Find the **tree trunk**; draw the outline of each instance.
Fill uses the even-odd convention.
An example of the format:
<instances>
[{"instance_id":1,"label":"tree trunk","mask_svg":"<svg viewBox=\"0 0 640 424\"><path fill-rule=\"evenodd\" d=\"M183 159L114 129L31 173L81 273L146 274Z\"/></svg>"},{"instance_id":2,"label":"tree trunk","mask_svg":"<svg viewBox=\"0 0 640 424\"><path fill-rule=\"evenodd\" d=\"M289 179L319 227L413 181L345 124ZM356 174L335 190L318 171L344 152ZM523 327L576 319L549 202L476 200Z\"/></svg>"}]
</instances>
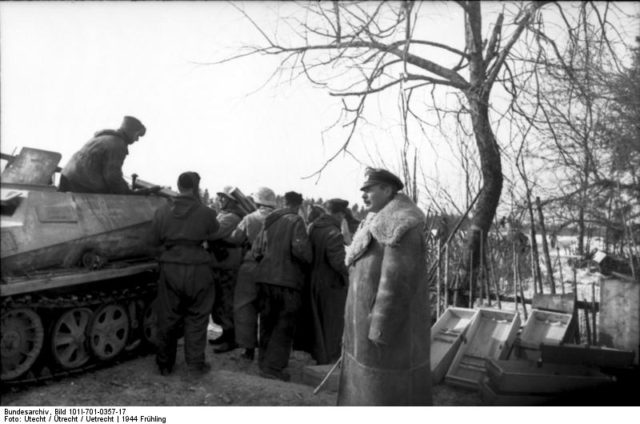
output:
<instances>
[{"instance_id":1,"label":"tree trunk","mask_svg":"<svg viewBox=\"0 0 640 424\"><path fill-rule=\"evenodd\" d=\"M499 148L490 124L489 115L489 97L492 83L487 81L486 66L482 55L483 43L481 30L482 26L480 8L480 2L466 2L466 8L467 12L465 26L466 43L469 54L469 79L470 87L465 93L471 113L472 126L479 155L482 175L482 191L479 197L470 225L467 244L467 254L463 256L471 262L463 265L462 275L469 279L477 278L478 273L481 240L486 245L486 236L490 230L500 198L503 181ZM469 280L467 287L477 286L474 281Z\"/></svg>"},{"instance_id":2,"label":"tree trunk","mask_svg":"<svg viewBox=\"0 0 640 424\"><path fill-rule=\"evenodd\" d=\"M503 180L499 149L490 125L488 115L487 100L476 98L472 95L469 99L471 111L473 128L480 158L483 181L482 192L479 197L470 225L467 244L467 252L470 252L465 256L472 263L463 265L465 270L471 270L467 278L477 278L480 259L480 250L481 242L486 244L486 235L490 230L501 195ZM474 280L470 286L478 287Z\"/></svg>"}]
</instances>

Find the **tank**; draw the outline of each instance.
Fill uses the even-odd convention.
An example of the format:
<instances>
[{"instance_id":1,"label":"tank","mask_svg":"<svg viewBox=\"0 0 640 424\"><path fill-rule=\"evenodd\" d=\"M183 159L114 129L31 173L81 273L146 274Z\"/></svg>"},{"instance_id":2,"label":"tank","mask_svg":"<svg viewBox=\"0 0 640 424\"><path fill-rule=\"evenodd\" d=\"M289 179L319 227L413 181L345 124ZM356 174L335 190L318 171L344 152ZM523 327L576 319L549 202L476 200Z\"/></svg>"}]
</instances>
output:
<instances>
[{"instance_id":1,"label":"tank","mask_svg":"<svg viewBox=\"0 0 640 424\"><path fill-rule=\"evenodd\" d=\"M144 346L150 346L154 339L154 315L151 307L157 279L157 265L146 243L152 218L157 208L166 203L173 193L165 189L163 195L127 195L68 193L58 192L52 181L61 157L58 153L24 147L17 157L3 155L9 162L1 174L1 340L2 384L39 380L89 368L115 360Z\"/></svg>"}]
</instances>

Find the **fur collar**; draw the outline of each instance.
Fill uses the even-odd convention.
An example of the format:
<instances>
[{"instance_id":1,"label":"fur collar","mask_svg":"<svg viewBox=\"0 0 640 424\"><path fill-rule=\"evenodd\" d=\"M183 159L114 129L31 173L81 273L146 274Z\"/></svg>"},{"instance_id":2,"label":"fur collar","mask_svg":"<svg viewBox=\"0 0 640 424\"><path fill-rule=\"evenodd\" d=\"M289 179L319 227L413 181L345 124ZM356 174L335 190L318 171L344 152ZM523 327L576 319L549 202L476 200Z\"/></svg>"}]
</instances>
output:
<instances>
[{"instance_id":1,"label":"fur collar","mask_svg":"<svg viewBox=\"0 0 640 424\"><path fill-rule=\"evenodd\" d=\"M354 263L358 258L364 254L368 247L372 237L376 239L379 243L390 246L394 246L398 244L405 233L409 230L415 227L424 225L425 221L425 217L422 211L404 194L398 193L384 208L377 213L373 214L369 214L361 224L353 238L352 244L347 247L345 262L348 266Z\"/></svg>"}]
</instances>

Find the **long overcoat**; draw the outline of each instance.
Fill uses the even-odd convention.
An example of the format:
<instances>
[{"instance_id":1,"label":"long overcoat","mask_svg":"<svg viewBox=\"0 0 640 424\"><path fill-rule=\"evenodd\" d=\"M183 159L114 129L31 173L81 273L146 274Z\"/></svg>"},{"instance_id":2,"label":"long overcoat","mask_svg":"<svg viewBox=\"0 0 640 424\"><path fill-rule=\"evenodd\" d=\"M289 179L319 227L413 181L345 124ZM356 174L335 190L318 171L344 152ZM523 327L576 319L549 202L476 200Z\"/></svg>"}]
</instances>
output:
<instances>
[{"instance_id":1,"label":"long overcoat","mask_svg":"<svg viewBox=\"0 0 640 424\"><path fill-rule=\"evenodd\" d=\"M313 342L312 355L319 365L335 362L341 354L341 345L344 323L344 308L347 292L348 272L344 261L345 257L345 247L344 238L341 232L341 224L339 220L330 215L325 214L316 219L310 226L309 235L313 249L313 259L311 273L309 294L310 298L313 327Z\"/></svg>"},{"instance_id":2,"label":"long overcoat","mask_svg":"<svg viewBox=\"0 0 640 424\"><path fill-rule=\"evenodd\" d=\"M349 287L345 310L345 321L342 364L338 397L338 405L431 405L430 348L430 318L426 269L426 247L423 232L425 216L409 198L402 194L397 194L382 210L369 216L361 225L347 251L346 262L349 267Z\"/></svg>"}]
</instances>

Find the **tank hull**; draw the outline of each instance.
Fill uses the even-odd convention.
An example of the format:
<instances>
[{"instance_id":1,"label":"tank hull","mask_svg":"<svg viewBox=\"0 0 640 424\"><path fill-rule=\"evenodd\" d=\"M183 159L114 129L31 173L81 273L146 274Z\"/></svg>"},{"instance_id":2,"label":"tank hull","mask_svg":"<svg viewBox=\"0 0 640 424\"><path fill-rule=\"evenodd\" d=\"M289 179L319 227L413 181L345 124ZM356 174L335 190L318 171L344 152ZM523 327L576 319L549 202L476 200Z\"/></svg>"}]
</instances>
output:
<instances>
[{"instance_id":1,"label":"tank hull","mask_svg":"<svg viewBox=\"0 0 640 424\"><path fill-rule=\"evenodd\" d=\"M60 155L55 152L24 148L18 157L2 154L2 159L10 161L1 176L1 248L0 311L1 381L3 387L39 382L102 366L133 355L150 351L154 346L155 320L153 304L157 282L157 263L154 259L148 241L151 223L156 210L175 196L169 189L158 192L163 196L121 195L58 192L53 183Z\"/></svg>"},{"instance_id":2,"label":"tank hull","mask_svg":"<svg viewBox=\"0 0 640 424\"><path fill-rule=\"evenodd\" d=\"M86 254L95 261L108 261L130 258L149 256L148 236L152 219L156 209L166 202L164 198L153 196L112 195L104 194L63 193L51 190L22 190L2 187L3 197L19 194L20 201L12 214L2 214L1 237L2 243L1 256L3 276L24 275L34 271L50 268L68 268L78 265Z\"/></svg>"}]
</instances>

